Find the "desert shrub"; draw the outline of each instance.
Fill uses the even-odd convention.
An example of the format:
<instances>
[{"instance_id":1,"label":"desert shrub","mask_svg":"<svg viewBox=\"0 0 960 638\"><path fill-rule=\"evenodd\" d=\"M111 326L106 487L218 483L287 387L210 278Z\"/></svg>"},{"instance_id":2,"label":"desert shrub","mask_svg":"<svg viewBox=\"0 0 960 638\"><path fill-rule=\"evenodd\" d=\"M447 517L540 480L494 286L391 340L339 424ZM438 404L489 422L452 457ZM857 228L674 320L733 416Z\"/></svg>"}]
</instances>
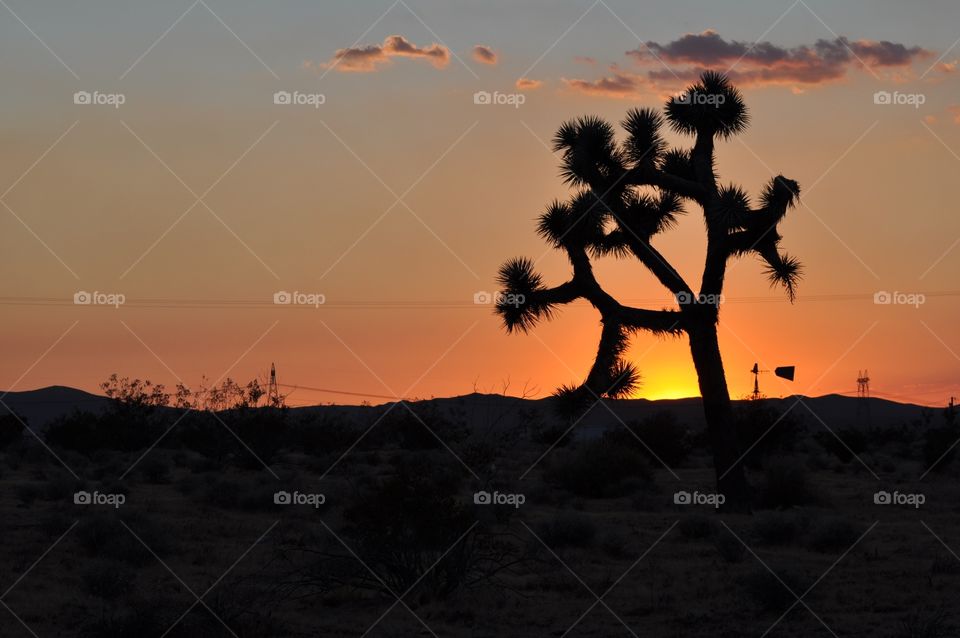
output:
<instances>
[{"instance_id":1,"label":"desert shrub","mask_svg":"<svg viewBox=\"0 0 960 638\"><path fill-rule=\"evenodd\" d=\"M941 471L947 468L954 460L957 450L955 443L960 436L960 432L957 428L949 426L942 427L931 427L924 432L922 452L925 466L935 471Z\"/></svg>"},{"instance_id":2,"label":"desert shrub","mask_svg":"<svg viewBox=\"0 0 960 638\"><path fill-rule=\"evenodd\" d=\"M649 479L651 475L646 459L634 450L601 439L582 443L573 449L559 451L545 469L544 477L547 482L580 496L597 498L623 496L626 492L624 481L633 478Z\"/></svg>"},{"instance_id":3,"label":"desert shrub","mask_svg":"<svg viewBox=\"0 0 960 638\"><path fill-rule=\"evenodd\" d=\"M107 555L111 547L120 536L128 533L120 524L116 516L103 512L96 512L81 519L77 525L74 534L82 548L90 556Z\"/></svg>"},{"instance_id":4,"label":"desert shrub","mask_svg":"<svg viewBox=\"0 0 960 638\"><path fill-rule=\"evenodd\" d=\"M629 542L625 536L616 532L608 532L601 538L600 546L607 555L614 558L624 558L629 554L628 549Z\"/></svg>"},{"instance_id":5,"label":"desert shrub","mask_svg":"<svg viewBox=\"0 0 960 638\"><path fill-rule=\"evenodd\" d=\"M813 438L823 449L844 463L848 463L857 455L863 454L867 450L870 439L865 431L854 428L844 428L833 433L826 431L817 432Z\"/></svg>"},{"instance_id":6,"label":"desert shrub","mask_svg":"<svg viewBox=\"0 0 960 638\"><path fill-rule=\"evenodd\" d=\"M809 546L817 552L828 552L845 551L852 546L866 529L861 529L853 522L845 518L835 517L828 517L815 523L812 527L808 541Z\"/></svg>"},{"instance_id":7,"label":"desert shrub","mask_svg":"<svg viewBox=\"0 0 960 638\"><path fill-rule=\"evenodd\" d=\"M559 423L555 422L546 423L541 418L529 427L530 437L531 441L540 445L553 446L557 448L565 448L573 439L575 428L570 428L570 424L563 422Z\"/></svg>"},{"instance_id":8,"label":"desert shrub","mask_svg":"<svg viewBox=\"0 0 960 638\"><path fill-rule=\"evenodd\" d=\"M85 485L83 481L78 479L66 471L56 471L48 480L43 489L44 498L48 500L59 500L72 502L73 495L78 491L84 489Z\"/></svg>"},{"instance_id":9,"label":"desert shrub","mask_svg":"<svg viewBox=\"0 0 960 638\"><path fill-rule=\"evenodd\" d=\"M375 446L385 443L393 444L404 450L412 451L433 450L460 442L466 437L467 431L463 425L452 420L442 413L435 404L424 402L411 403L403 402L387 414L372 432L373 436L368 436L369 444Z\"/></svg>"},{"instance_id":10,"label":"desert shrub","mask_svg":"<svg viewBox=\"0 0 960 638\"><path fill-rule=\"evenodd\" d=\"M800 535L802 531L801 521L795 514L786 512L758 512L754 518L752 527L754 534L761 543L772 545L783 545L795 541Z\"/></svg>"},{"instance_id":11,"label":"desert shrub","mask_svg":"<svg viewBox=\"0 0 960 638\"><path fill-rule=\"evenodd\" d=\"M129 589L135 577L135 572L128 567L115 561L107 559L87 561L81 571L81 579L86 593L106 601L114 601L124 595Z\"/></svg>"},{"instance_id":12,"label":"desert shrub","mask_svg":"<svg viewBox=\"0 0 960 638\"><path fill-rule=\"evenodd\" d=\"M155 451L151 454L149 454L140 461L138 469L147 481L151 483L158 484L170 482L171 468L167 460Z\"/></svg>"},{"instance_id":13,"label":"desert shrub","mask_svg":"<svg viewBox=\"0 0 960 638\"><path fill-rule=\"evenodd\" d=\"M945 638L956 635L947 610L943 608L938 608L930 610L920 607L913 610L903 618L892 638Z\"/></svg>"},{"instance_id":14,"label":"desert shrub","mask_svg":"<svg viewBox=\"0 0 960 638\"><path fill-rule=\"evenodd\" d=\"M117 450L126 451L141 450L152 444L162 432L159 428L159 423L148 414L109 410L98 414L76 411L71 414L60 417L48 426L45 439L52 446L75 451L89 455L99 450Z\"/></svg>"},{"instance_id":15,"label":"desert shrub","mask_svg":"<svg viewBox=\"0 0 960 638\"><path fill-rule=\"evenodd\" d=\"M817 501L817 496L813 487L810 482L807 470L800 462L792 458L778 458L770 461L765 471L762 485L760 491L760 506L766 508L784 508L810 504Z\"/></svg>"},{"instance_id":16,"label":"desert shrub","mask_svg":"<svg viewBox=\"0 0 960 638\"><path fill-rule=\"evenodd\" d=\"M728 563L738 563L742 562L746 555L747 549L739 539L728 533L720 533L715 538L714 543L721 558Z\"/></svg>"},{"instance_id":17,"label":"desert shrub","mask_svg":"<svg viewBox=\"0 0 960 638\"><path fill-rule=\"evenodd\" d=\"M293 448L311 455L319 455L344 451L358 439L362 431L346 418L338 415L332 416L322 415L305 417L293 425L291 433Z\"/></svg>"},{"instance_id":18,"label":"desert shrub","mask_svg":"<svg viewBox=\"0 0 960 638\"><path fill-rule=\"evenodd\" d=\"M244 469L263 470L265 464L269 465L284 446L289 444L291 438L286 409L263 409L239 408L217 414L236 436L231 436L235 464Z\"/></svg>"},{"instance_id":19,"label":"desert shrub","mask_svg":"<svg viewBox=\"0 0 960 638\"><path fill-rule=\"evenodd\" d=\"M154 561L153 552L162 555L166 553L169 547L169 532L146 515L137 510L125 511L122 517L115 511L95 511L81 518L74 531L77 541L88 556L115 559L134 566L144 566Z\"/></svg>"},{"instance_id":20,"label":"desert shrub","mask_svg":"<svg viewBox=\"0 0 960 638\"><path fill-rule=\"evenodd\" d=\"M773 407L765 401L744 401L739 404L734 412L734 418L739 438L746 453L743 461L747 466L755 468L761 467L764 459L773 455L793 452L803 427L801 422L794 411L784 414L787 406Z\"/></svg>"},{"instance_id":21,"label":"desert shrub","mask_svg":"<svg viewBox=\"0 0 960 638\"><path fill-rule=\"evenodd\" d=\"M24 426L22 420L13 414L4 414L0 416L0 449L6 449L14 444L19 442L23 439L24 431Z\"/></svg>"},{"instance_id":22,"label":"desert shrub","mask_svg":"<svg viewBox=\"0 0 960 638\"><path fill-rule=\"evenodd\" d=\"M42 493L41 487L35 483L29 482L18 482L14 488L14 493L20 505L24 507L30 507Z\"/></svg>"},{"instance_id":23,"label":"desert shrub","mask_svg":"<svg viewBox=\"0 0 960 638\"><path fill-rule=\"evenodd\" d=\"M463 540L457 541L476 522L461 489L463 469L445 454L420 453L401 457L396 460L392 476L367 479L343 515L345 525L342 534L363 560L395 591L406 591L433 561L440 561L418 585L421 595L430 598L445 598L460 588L482 568L478 563L481 544L475 527ZM379 583L369 583L369 574L364 571L347 579L379 588ZM345 555L344 559L356 567L353 558Z\"/></svg>"},{"instance_id":24,"label":"desert shrub","mask_svg":"<svg viewBox=\"0 0 960 638\"><path fill-rule=\"evenodd\" d=\"M638 422L634 421L625 426L621 425L605 433L604 437L615 444L629 447L651 457L651 462L658 465L662 462L671 467L677 467L686 460L693 448L693 438L690 430L679 421L673 412L663 410Z\"/></svg>"},{"instance_id":25,"label":"desert shrub","mask_svg":"<svg viewBox=\"0 0 960 638\"><path fill-rule=\"evenodd\" d=\"M590 518L582 514L570 512L565 512L557 515L538 525L538 535L545 544L554 550L566 547L586 547L592 544L596 535L596 526Z\"/></svg>"},{"instance_id":26,"label":"desert shrub","mask_svg":"<svg viewBox=\"0 0 960 638\"><path fill-rule=\"evenodd\" d=\"M758 566L738 579L743 591L751 602L765 612L783 613L797 600L790 590L799 595L804 591L799 584L799 579L790 571L774 567L775 575L763 567Z\"/></svg>"},{"instance_id":27,"label":"desert shrub","mask_svg":"<svg viewBox=\"0 0 960 638\"><path fill-rule=\"evenodd\" d=\"M678 531L683 538L691 540L698 540L708 538L714 535L718 529L714 519L702 514L691 514L680 519L677 525Z\"/></svg>"},{"instance_id":28,"label":"desert shrub","mask_svg":"<svg viewBox=\"0 0 960 638\"><path fill-rule=\"evenodd\" d=\"M211 477L211 480L203 491L203 499L207 504L226 509L230 509L238 507L244 487L240 482L234 479L219 477Z\"/></svg>"}]
</instances>

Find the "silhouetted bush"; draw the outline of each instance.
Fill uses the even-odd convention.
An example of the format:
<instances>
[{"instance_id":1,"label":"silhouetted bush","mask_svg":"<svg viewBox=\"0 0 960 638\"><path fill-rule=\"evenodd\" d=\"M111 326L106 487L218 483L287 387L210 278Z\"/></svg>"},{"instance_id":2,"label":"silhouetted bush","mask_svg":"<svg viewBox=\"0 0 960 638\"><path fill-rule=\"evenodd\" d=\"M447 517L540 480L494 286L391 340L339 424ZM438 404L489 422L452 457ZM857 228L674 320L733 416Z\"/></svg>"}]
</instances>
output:
<instances>
[{"instance_id":1,"label":"silhouetted bush","mask_svg":"<svg viewBox=\"0 0 960 638\"><path fill-rule=\"evenodd\" d=\"M923 440L923 456L925 467L930 468L934 471L941 471L947 468L953 461L957 452L956 442L960 437L960 432L957 428L950 426L934 427L925 430Z\"/></svg>"},{"instance_id":2,"label":"silhouetted bush","mask_svg":"<svg viewBox=\"0 0 960 638\"><path fill-rule=\"evenodd\" d=\"M677 527L678 532L683 538L693 540L699 540L711 537L717 532L717 526L714 519L702 514L694 514L685 516L679 520Z\"/></svg>"},{"instance_id":3,"label":"silhouetted bush","mask_svg":"<svg viewBox=\"0 0 960 638\"><path fill-rule=\"evenodd\" d=\"M725 562L730 563L739 563L743 561L748 551L741 541L728 532L718 533L714 541L718 553Z\"/></svg>"},{"instance_id":4,"label":"silhouetted bush","mask_svg":"<svg viewBox=\"0 0 960 638\"><path fill-rule=\"evenodd\" d=\"M156 424L139 413L109 411L99 414L75 411L74 413L59 418L49 425L46 435L47 442L52 446L77 451L88 455L98 450L113 450L130 451L143 449L154 443L161 433Z\"/></svg>"},{"instance_id":5,"label":"silhouetted bush","mask_svg":"<svg viewBox=\"0 0 960 638\"><path fill-rule=\"evenodd\" d=\"M843 462L848 463L857 455L863 454L867 450L870 440L866 432L853 428L845 428L833 432L825 431L817 432L813 437L822 448Z\"/></svg>"},{"instance_id":6,"label":"silhouetted bush","mask_svg":"<svg viewBox=\"0 0 960 638\"><path fill-rule=\"evenodd\" d=\"M789 406L781 405L775 408L766 401L743 401L734 409L734 417L740 442L745 452L744 463L750 467L757 468L762 466L763 459L775 454L787 453L793 451L803 427L799 418L795 415L795 411L786 412Z\"/></svg>"},{"instance_id":7,"label":"silhouetted bush","mask_svg":"<svg viewBox=\"0 0 960 638\"><path fill-rule=\"evenodd\" d=\"M693 438L689 429L679 421L672 411L660 411L639 422L635 421L628 424L629 429L621 425L605 433L604 438L616 445L626 446L641 452L651 458L651 463L658 465L664 463L671 467L677 467L686 460L693 448Z\"/></svg>"},{"instance_id":8,"label":"silhouetted bush","mask_svg":"<svg viewBox=\"0 0 960 638\"><path fill-rule=\"evenodd\" d=\"M171 469L166 459L155 452L141 459L138 468L146 480L155 484L160 484L169 482L171 473Z\"/></svg>"},{"instance_id":9,"label":"silhouetted bush","mask_svg":"<svg viewBox=\"0 0 960 638\"><path fill-rule=\"evenodd\" d=\"M415 451L440 449L445 444L450 447L466 438L466 429L460 424L450 419L434 404L422 402L404 402L392 409L374 429L369 437L369 443L374 445L386 443L393 444L404 450Z\"/></svg>"},{"instance_id":10,"label":"silhouetted bush","mask_svg":"<svg viewBox=\"0 0 960 638\"><path fill-rule=\"evenodd\" d=\"M554 550L566 547L587 547L593 543L597 531L596 526L590 518L582 514L570 512L561 513L538 525L538 535L545 544Z\"/></svg>"},{"instance_id":11,"label":"silhouetted bush","mask_svg":"<svg viewBox=\"0 0 960 638\"><path fill-rule=\"evenodd\" d=\"M4 414L0 416L0 449L6 449L13 444L21 441L24 435L24 426L21 420L12 414Z\"/></svg>"},{"instance_id":12,"label":"silhouetted bush","mask_svg":"<svg viewBox=\"0 0 960 638\"><path fill-rule=\"evenodd\" d=\"M770 461L765 471L762 485L760 491L760 506L766 508L785 508L810 504L817 501L817 496L813 487L810 483L807 470L798 460L791 458L779 458Z\"/></svg>"},{"instance_id":13,"label":"silhouetted bush","mask_svg":"<svg viewBox=\"0 0 960 638\"><path fill-rule=\"evenodd\" d=\"M301 419L292 427L291 435L294 448L307 454L316 455L322 455L345 450L357 440L363 431L345 417L323 415L321 416L308 416Z\"/></svg>"},{"instance_id":14,"label":"silhouetted bush","mask_svg":"<svg viewBox=\"0 0 960 638\"><path fill-rule=\"evenodd\" d=\"M444 598L463 586L475 568L474 538L466 538L453 545L475 522L460 489L464 470L445 456L417 454L398 458L393 476L370 480L343 513L345 528L342 532L364 561L396 591L406 591L431 563L450 550L418 585L430 597Z\"/></svg>"},{"instance_id":15,"label":"silhouetted bush","mask_svg":"<svg viewBox=\"0 0 960 638\"><path fill-rule=\"evenodd\" d=\"M646 459L636 451L601 439L581 443L576 448L558 451L555 457L551 459L544 472L544 479L548 482L580 496L597 498L622 496L627 493L624 481L633 478L648 479L652 476Z\"/></svg>"},{"instance_id":16,"label":"silhouetted bush","mask_svg":"<svg viewBox=\"0 0 960 638\"><path fill-rule=\"evenodd\" d=\"M813 523L808 542L809 546L817 552L838 552L845 551L850 548L867 528L860 528L853 522L847 519L838 517L830 517Z\"/></svg>"},{"instance_id":17,"label":"silhouetted bush","mask_svg":"<svg viewBox=\"0 0 960 638\"><path fill-rule=\"evenodd\" d=\"M762 544L781 545L793 542L800 536L803 528L800 520L796 514L789 512L758 512L754 517L752 528L755 535Z\"/></svg>"},{"instance_id":18,"label":"silhouetted bush","mask_svg":"<svg viewBox=\"0 0 960 638\"><path fill-rule=\"evenodd\" d=\"M34 483L18 482L14 488L14 492L20 506L29 507L41 496L42 490L40 486Z\"/></svg>"},{"instance_id":19,"label":"silhouetted bush","mask_svg":"<svg viewBox=\"0 0 960 638\"><path fill-rule=\"evenodd\" d=\"M947 638L957 635L950 621L950 616L947 610L943 608L928 609L920 607L908 613L901 621L892 638Z\"/></svg>"},{"instance_id":20,"label":"silhouetted bush","mask_svg":"<svg viewBox=\"0 0 960 638\"><path fill-rule=\"evenodd\" d=\"M799 596L803 591L796 576L788 570L773 568L776 574L772 573L763 567L759 566L738 579L748 598L764 612L783 613L796 601L796 597L792 594L791 590Z\"/></svg>"}]
</instances>

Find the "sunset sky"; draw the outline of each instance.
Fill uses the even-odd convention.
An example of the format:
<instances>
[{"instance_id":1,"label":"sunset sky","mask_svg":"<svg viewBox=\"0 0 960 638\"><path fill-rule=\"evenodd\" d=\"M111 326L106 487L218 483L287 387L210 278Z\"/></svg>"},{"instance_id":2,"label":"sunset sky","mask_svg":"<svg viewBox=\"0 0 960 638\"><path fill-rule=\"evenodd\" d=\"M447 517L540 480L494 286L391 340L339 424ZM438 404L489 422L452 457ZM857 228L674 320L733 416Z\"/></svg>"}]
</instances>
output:
<instances>
[{"instance_id":1,"label":"sunset sky","mask_svg":"<svg viewBox=\"0 0 960 638\"><path fill-rule=\"evenodd\" d=\"M516 0L444 0L91 2L1 0L0 13L0 259L4 276L0 285L0 389L23 390L58 384L93 390L112 372L169 384L264 375L275 361L281 383L382 396L431 397L501 389L547 396L557 385L582 381L597 349L598 314L584 302L567 307L529 335L507 335L489 305L474 304L475 293L495 290L496 269L510 257L529 256L552 286L569 278L568 262L536 237L536 217L553 199L567 196L549 141L563 120L592 113L617 123L631 107L658 107L706 68L727 72L744 92L753 119L746 134L718 144L720 181L738 183L754 195L778 172L801 183L802 201L781 226L785 249L803 260L806 271L795 304L770 285L753 256L731 264L721 313L720 341L732 396L752 390L751 366L797 365L797 381L762 378L767 395L854 393L858 369L869 369L875 395L939 406L960 392L960 218L956 191L960 160L960 5L953 0L760 1ZM671 398L698 394L687 341L639 335L630 351L644 378L638 397ZM634 260L598 262L598 278L623 302L650 308L673 307L672 297ZM657 238L657 246L696 288L703 262L704 228L699 209L689 204L678 229ZM288 403L359 402L363 397L298 389ZM124 295L121 307L74 304L78 291ZM273 304L279 290L323 297L322 306ZM497 93L501 104L475 104L476 92ZM879 291L902 293L890 304L874 303Z\"/></svg>"}]
</instances>

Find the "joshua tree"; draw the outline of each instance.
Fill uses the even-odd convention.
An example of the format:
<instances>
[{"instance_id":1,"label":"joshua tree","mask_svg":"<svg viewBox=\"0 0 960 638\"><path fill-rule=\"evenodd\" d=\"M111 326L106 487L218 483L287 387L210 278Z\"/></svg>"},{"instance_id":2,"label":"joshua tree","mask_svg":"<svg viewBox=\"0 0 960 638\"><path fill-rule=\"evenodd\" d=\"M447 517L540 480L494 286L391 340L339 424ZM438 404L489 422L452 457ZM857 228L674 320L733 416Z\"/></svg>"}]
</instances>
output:
<instances>
[{"instance_id":1,"label":"joshua tree","mask_svg":"<svg viewBox=\"0 0 960 638\"><path fill-rule=\"evenodd\" d=\"M529 259L513 259L502 266L497 277L506 294L499 298L496 309L508 332L527 332L543 319L551 319L559 306L584 298L600 313L602 329L595 361L582 385L561 387L555 394L569 410L583 411L604 397L626 397L639 383L639 371L622 357L631 334L644 330L659 336L687 334L697 375L715 463L718 491L725 495L727 511L750 511L749 491L739 459L741 454L718 342L717 327L727 261L753 253L763 259L771 284L783 286L792 302L801 272L799 261L779 250L778 224L799 197L799 184L782 176L773 177L764 188L757 206L752 205L745 191L736 185L720 186L715 171L715 143L744 131L750 118L741 94L725 76L708 71L682 94L667 101L662 115L653 109L632 109L621 124L628 136L618 144L613 126L599 118L585 117L563 124L554 138L554 149L562 154L561 175L576 191L567 202L554 201L539 218L538 232L551 246L566 252L572 267L572 278L558 287L547 287ZM593 273L591 260L608 256L619 258L634 257L674 295L678 308L653 310L625 306L604 290ZM673 227L686 202L694 204L703 210L707 237L705 264L698 294L650 242L655 235ZM665 123L678 134L694 137L693 149L670 149L660 132Z\"/></svg>"}]
</instances>

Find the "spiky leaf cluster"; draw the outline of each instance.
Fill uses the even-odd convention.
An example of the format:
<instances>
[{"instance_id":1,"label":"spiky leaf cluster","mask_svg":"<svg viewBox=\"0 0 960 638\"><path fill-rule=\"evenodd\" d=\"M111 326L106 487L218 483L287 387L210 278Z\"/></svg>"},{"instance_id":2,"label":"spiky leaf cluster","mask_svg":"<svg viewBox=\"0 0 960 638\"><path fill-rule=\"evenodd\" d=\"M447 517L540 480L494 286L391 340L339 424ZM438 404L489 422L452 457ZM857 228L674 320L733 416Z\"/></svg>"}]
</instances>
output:
<instances>
[{"instance_id":1,"label":"spiky leaf cluster","mask_svg":"<svg viewBox=\"0 0 960 638\"><path fill-rule=\"evenodd\" d=\"M554 138L554 150L561 153L561 175L566 183L577 186L601 186L614 180L624 168L622 154L616 142L614 129L609 123L599 117L585 116L576 120L564 123L560 128Z\"/></svg>"},{"instance_id":2,"label":"spiky leaf cluster","mask_svg":"<svg viewBox=\"0 0 960 638\"><path fill-rule=\"evenodd\" d=\"M541 276L535 271L533 262L525 258L516 258L502 265L498 272L497 281L503 290L496 301L496 311L501 317L508 333L516 331L527 332L542 319L551 317L552 306L540 299L540 294L544 289Z\"/></svg>"},{"instance_id":3,"label":"spiky leaf cluster","mask_svg":"<svg viewBox=\"0 0 960 638\"><path fill-rule=\"evenodd\" d=\"M679 95L668 100L665 105L666 117L672 129L681 134L694 135L702 132L726 139L745 130L749 122L749 113L740 91L733 86L727 77L719 73L708 71L703 74L698 82Z\"/></svg>"}]
</instances>

